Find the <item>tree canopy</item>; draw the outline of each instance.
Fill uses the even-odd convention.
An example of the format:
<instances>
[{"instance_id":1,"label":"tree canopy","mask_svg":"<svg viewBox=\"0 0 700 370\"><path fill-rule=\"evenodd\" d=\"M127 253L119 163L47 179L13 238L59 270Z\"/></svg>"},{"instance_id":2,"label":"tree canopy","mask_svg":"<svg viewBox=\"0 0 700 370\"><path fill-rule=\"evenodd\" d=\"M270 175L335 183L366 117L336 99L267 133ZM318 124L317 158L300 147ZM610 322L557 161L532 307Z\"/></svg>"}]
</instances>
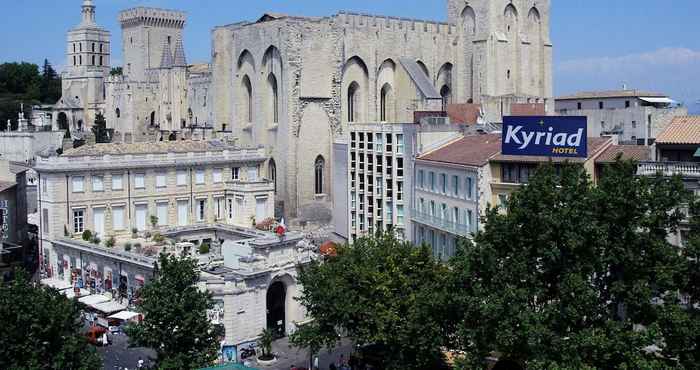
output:
<instances>
[{"instance_id":1,"label":"tree canopy","mask_svg":"<svg viewBox=\"0 0 700 370\"><path fill-rule=\"evenodd\" d=\"M495 352L502 358L526 364L528 369L581 369L592 368L643 369L668 368L672 363L669 358L651 352L651 345L663 346L668 340L660 330L665 305L658 304L659 300L676 295L682 287L678 283L683 275L684 257L666 239L668 232L676 230L683 216L678 208L687 198L680 179L636 177L634 164L619 162L606 171L597 186L593 186L582 166L564 165L559 176L553 166L544 166L531 181L508 200L506 212L496 209L488 210L484 232L477 234L473 245L466 243L452 263L453 284L457 305L464 314L458 333L459 345L468 354L465 368L483 368L487 356Z\"/></svg>"},{"instance_id":2,"label":"tree canopy","mask_svg":"<svg viewBox=\"0 0 700 370\"><path fill-rule=\"evenodd\" d=\"M24 272L18 272L14 280L0 286L0 369L57 369L93 370L102 367L100 358L81 333L80 311L77 303L60 294L56 289L40 286L35 286Z\"/></svg>"},{"instance_id":3,"label":"tree canopy","mask_svg":"<svg viewBox=\"0 0 700 370\"><path fill-rule=\"evenodd\" d=\"M448 303L447 268L433 259L431 252L426 247L415 248L409 243L397 240L392 232L368 238L361 238L351 246L338 247L337 256L323 263L315 262L300 268L299 282L303 288L300 300L314 321L300 328L290 339L298 346L318 351L324 346L333 347L342 335L360 345L373 345L379 348L387 369L438 369L442 360L441 346L445 345L450 331L445 320Z\"/></svg>"},{"instance_id":4,"label":"tree canopy","mask_svg":"<svg viewBox=\"0 0 700 370\"><path fill-rule=\"evenodd\" d=\"M138 308L145 318L143 322L128 326L126 330L130 340L130 346L153 348L157 354L158 369L195 369L211 364L216 358L219 345L218 338L221 333L215 328L207 317L206 311L214 306L209 292L200 291L196 285L199 279L195 260L162 254L159 259L159 273L157 277L141 289L140 295L141 299Z\"/></svg>"},{"instance_id":5,"label":"tree canopy","mask_svg":"<svg viewBox=\"0 0 700 370\"><path fill-rule=\"evenodd\" d=\"M45 59L41 72L36 64L24 62L18 63L6 63L0 64L0 130L6 130L7 120L11 120L13 125L12 129L16 129L18 113L22 102L25 107L25 118L30 119L31 105L40 104L55 104L61 96L61 79L48 61Z\"/></svg>"}]
</instances>

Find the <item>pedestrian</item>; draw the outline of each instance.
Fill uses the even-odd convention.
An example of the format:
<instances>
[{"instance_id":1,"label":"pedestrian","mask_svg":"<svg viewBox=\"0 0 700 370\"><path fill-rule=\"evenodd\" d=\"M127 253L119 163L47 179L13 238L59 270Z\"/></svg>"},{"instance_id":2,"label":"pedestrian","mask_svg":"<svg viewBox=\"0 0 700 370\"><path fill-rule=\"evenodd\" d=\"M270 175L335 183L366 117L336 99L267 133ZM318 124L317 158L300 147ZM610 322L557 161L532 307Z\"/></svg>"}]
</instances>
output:
<instances>
[{"instance_id":1,"label":"pedestrian","mask_svg":"<svg viewBox=\"0 0 700 370\"><path fill-rule=\"evenodd\" d=\"M142 369L144 365L144 361L140 356L139 359L137 363L137 369Z\"/></svg>"}]
</instances>

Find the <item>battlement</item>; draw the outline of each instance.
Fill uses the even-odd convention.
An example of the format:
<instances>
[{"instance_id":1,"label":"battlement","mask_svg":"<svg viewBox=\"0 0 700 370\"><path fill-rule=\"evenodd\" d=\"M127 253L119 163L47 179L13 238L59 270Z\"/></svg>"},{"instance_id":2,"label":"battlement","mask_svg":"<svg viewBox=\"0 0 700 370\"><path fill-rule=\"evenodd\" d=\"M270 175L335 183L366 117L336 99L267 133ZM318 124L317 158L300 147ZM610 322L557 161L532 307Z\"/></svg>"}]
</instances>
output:
<instances>
[{"instance_id":1,"label":"battlement","mask_svg":"<svg viewBox=\"0 0 700 370\"><path fill-rule=\"evenodd\" d=\"M184 28L186 20L186 13L181 11L157 8L142 7L138 7L125 10L119 13L119 17L118 18L122 28L136 26L166 27L177 28Z\"/></svg>"},{"instance_id":2,"label":"battlement","mask_svg":"<svg viewBox=\"0 0 700 370\"><path fill-rule=\"evenodd\" d=\"M341 11L335 17L342 23L348 25L353 25L354 27L381 28L397 30L402 30L422 32L437 34L451 34L456 33L456 26L448 23L408 18L387 16L381 16L361 13L357 13Z\"/></svg>"}]
</instances>

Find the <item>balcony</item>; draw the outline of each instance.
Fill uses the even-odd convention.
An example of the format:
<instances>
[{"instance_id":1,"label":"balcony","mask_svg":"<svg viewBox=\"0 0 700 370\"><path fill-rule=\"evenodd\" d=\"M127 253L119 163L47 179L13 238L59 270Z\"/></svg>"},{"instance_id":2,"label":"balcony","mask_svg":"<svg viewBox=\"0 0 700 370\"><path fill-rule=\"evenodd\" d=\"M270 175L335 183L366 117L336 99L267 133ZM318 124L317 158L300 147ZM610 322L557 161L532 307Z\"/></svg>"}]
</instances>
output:
<instances>
[{"instance_id":1,"label":"balcony","mask_svg":"<svg viewBox=\"0 0 700 370\"><path fill-rule=\"evenodd\" d=\"M274 183L269 180L264 180L260 181L253 182L233 181L226 181L228 191L229 190L238 192L257 193L268 193L274 191Z\"/></svg>"},{"instance_id":2,"label":"balcony","mask_svg":"<svg viewBox=\"0 0 700 370\"><path fill-rule=\"evenodd\" d=\"M670 176L679 175L685 178L700 178L700 163L690 162L639 162L638 167L637 174L641 176L654 176L660 173L664 176Z\"/></svg>"},{"instance_id":3,"label":"balcony","mask_svg":"<svg viewBox=\"0 0 700 370\"><path fill-rule=\"evenodd\" d=\"M412 217L413 221L447 232L453 234L464 236L468 236L471 232L471 231L468 225L456 223L449 220L423 213L416 210L412 210Z\"/></svg>"}]
</instances>

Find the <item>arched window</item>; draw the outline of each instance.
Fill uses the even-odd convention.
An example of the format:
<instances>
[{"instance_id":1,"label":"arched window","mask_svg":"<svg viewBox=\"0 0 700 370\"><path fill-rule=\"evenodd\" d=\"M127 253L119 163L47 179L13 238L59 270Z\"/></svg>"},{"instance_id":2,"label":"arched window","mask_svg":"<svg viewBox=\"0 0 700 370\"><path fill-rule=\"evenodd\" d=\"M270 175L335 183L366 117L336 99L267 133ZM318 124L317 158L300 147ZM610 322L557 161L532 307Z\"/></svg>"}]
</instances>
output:
<instances>
[{"instance_id":1,"label":"arched window","mask_svg":"<svg viewBox=\"0 0 700 370\"><path fill-rule=\"evenodd\" d=\"M150 115L150 126L154 126L155 124L155 111L152 111Z\"/></svg>"},{"instance_id":2,"label":"arched window","mask_svg":"<svg viewBox=\"0 0 700 370\"><path fill-rule=\"evenodd\" d=\"M95 43L92 43L91 48L91 50L94 54L95 50Z\"/></svg>"},{"instance_id":3,"label":"arched window","mask_svg":"<svg viewBox=\"0 0 700 370\"><path fill-rule=\"evenodd\" d=\"M79 65L80 65L84 64L82 62L82 55L80 55L79 58Z\"/></svg>"},{"instance_id":4,"label":"arched window","mask_svg":"<svg viewBox=\"0 0 700 370\"><path fill-rule=\"evenodd\" d=\"M462 17L464 21L466 34L469 35L474 35L476 30L476 16L474 10L469 5L462 11Z\"/></svg>"},{"instance_id":5,"label":"arched window","mask_svg":"<svg viewBox=\"0 0 700 370\"><path fill-rule=\"evenodd\" d=\"M73 47L73 51L75 54L76 50L76 45L74 42Z\"/></svg>"},{"instance_id":6,"label":"arched window","mask_svg":"<svg viewBox=\"0 0 700 370\"><path fill-rule=\"evenodd\" d=\"M73 56L73 64L75 67L76 63L76 56Z\"/></svg>"},{"instance_id":7,"label":"arched window","mask_svg":"<svg viewBox=\"0 0 700 370\"><path fill-rule=\"evenodd\" d=\"M94 66L95 64L96 59L95 55L92 55L91 61L93 62L90 64Z\"/></svg>"},{"instance_id":8,"label":"arched window","mask_svg":"<svg viewBox=\"0 0 700 370\"><path fill-rule=\"evenodd\" d=\"M276 164L274 160L275 159L270 159L268 168L269 176L269 180L273 181L274 189L275 194L277 191L276 170Z\"/></svg>"},{"instance_id":9,"label":"arched window","mask_svg":"<svg viewBox=\"0 0 700 370\"><path fill-rule=\"evenodd\" d=\"M387 122L390 116L389 111L390 113L391 107L391 98L392 90L391 86L387 83L382 87L380 95L380 121Z\"/></svg>"},{"instance_id":10,"label":"arched window","mask_svg":"<svg viewBox=\"0 0 700 370\"><path fill-rule=\"evenodd\" d=\"M100 56L99 59L99 65L102 66L103 66L103 56Z\"/></svg>"},{"instance_id":11,"label":"arched window","mask_svg":"<svg viewBox=\"0 0 700 370\"><path fill-rule=\"evenodd\" d=\"M314 185L315 183L315 194L324 194L324 177L325 160L320 154L316 159L314 168L315 180Z\"/></svg>"},{"instance_id":12,"label":"arched window","mask_svg":"<svg viewBox=\"0 0 700 370\"><path fill-rule=\"evenodd\" d=\"M268 77L268 83L270 90L271 98L270 104L272 105L270 109L271 117L273 123L279 123L279 104L278 87L277 80L274 74L270 73Z\"/></svg>"},{"instance_id":13,"label":"arched window","mask_svg":"<svg viewBox=\"0 0 700 370\"><path fill-rule=\"evenodd\" d=\"M100 53L103 53L103 44L100 44L100 48L99 46L100 50Z\"/></svg>"},{"instance_id":14,"label":"arched window","mask_svg":"<svg viewBox=\"0 0 700 370\"><path fill-rule=\"evenodd\" d=\"M120 109L118 108L116 108L115 113L117 118L120 118Z\"/></svg>"},{"instance_id":15,"label":"arched window","mask_svg":"<svg viewBox=\"0 0 700 370\"><path fill-rule=\"evenodd\" d=\"M244 117L248 123L252 123L253 119L253 107L252 86L249 78L246 74L242 79L242 84L244 96L244 100L245 106L243 107L245 111Z\"/></svg>"},{"instance_id":16,"label":"arched window","mask_svg":"<svg viewBox=\"0 0 700 370\"><path fill-rule=\"evenodd\" d=\"M446 112L447 105L451 103L451 91L449 87L450 86L445 85L440 89L440 94L442 98L442 110Z\"/></svg>"},{"instance_id":17,"label":"arched window","mask_svg":"<svg viewBox=\"0 0 700 370\"><path fill-rule=\"evenodd\" d=\"M82 52L82 43L77 44L79 45L79 51Z\"/></svg>"},{"instance_id":18,"label":"arched window","mask_svg":"<svg viewBox=\"0 0 700 370\"><path fill-rule=\"evenodd\" d=\"M347 100L348 112L348 122L354 122L357 117L357 113L356 108L357 110L359 84L356 82L352 82L348 88Z\"/></svg>"}]
</instances>

